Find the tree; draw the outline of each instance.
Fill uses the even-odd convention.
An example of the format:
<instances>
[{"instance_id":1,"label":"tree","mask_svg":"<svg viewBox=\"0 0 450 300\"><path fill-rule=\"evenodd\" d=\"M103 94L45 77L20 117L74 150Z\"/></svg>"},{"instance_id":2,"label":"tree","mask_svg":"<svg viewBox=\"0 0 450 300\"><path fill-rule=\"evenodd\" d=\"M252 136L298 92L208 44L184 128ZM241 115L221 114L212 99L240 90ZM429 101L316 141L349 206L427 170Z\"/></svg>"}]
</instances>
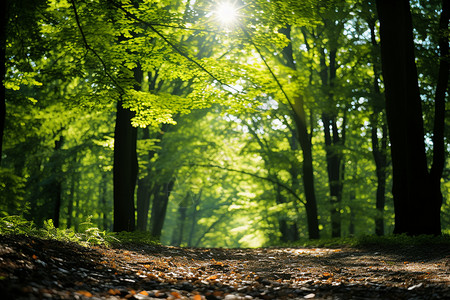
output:
<instances>
[{"instance_id":1,"label":"tree","mask_svg":"<svg viewBox=\"0 0 450 300\"><path fill-rule=\"evenodd\" d=\"M320 235L318 225L317 204L315 192L313 163L311 137L309 133L308 133L306 112L304 106L304 98L302 94L296 97L294 102L289 102L294 122L296 126L295 135L301 147L303 156L302 171L302 177L305 194L305 205L308 224L309 235L310 239L318 239ZM285 29L279 30L285 34L290 43L281 51L285 60L285 64L295 72L297 68L292 49L291 32L291 26L287 25Z\"/></svg>"},{"instance_id":2,"label":"tree","mask_svg":"<svg viewBox=\"0 0 450 300\"><path fill-rule=\"evenodd\" d=\"M387 120L391 144L391 155L393 167L393 190L395 214L395 225L394 234L406 233L411 235L428 234L433 234L437 235L441 233L440 213L442 202L442 196L440 184L445 161L444 135L445 121L445 96L448 86L449 71L448 52L448 37L445 33L448 29L450 3L442 0L442 8L440 26L442 31L439 45L440 55L439 76L436 88L433 145L433 161L430 171L428 168L425 148L421 98L415 61L413 27L409 0L393 1L376 0L380 26L382 70L385 87Z\"/></svg>"},{"instance_id":3,"label":"tree","mask_svg":"<svg viewBox=\"0 0 450 300\"><path fill-rule=\"evenodd\" d=\"M4 130L6 114L6 89L4 83L6 72L6 52L7 30L7 26L9 17L8 10L8 1L1 1L0 12L0 78L1 82L0 87L0 165L2 158L2 149Z\"/></svg>"}]
</instances>

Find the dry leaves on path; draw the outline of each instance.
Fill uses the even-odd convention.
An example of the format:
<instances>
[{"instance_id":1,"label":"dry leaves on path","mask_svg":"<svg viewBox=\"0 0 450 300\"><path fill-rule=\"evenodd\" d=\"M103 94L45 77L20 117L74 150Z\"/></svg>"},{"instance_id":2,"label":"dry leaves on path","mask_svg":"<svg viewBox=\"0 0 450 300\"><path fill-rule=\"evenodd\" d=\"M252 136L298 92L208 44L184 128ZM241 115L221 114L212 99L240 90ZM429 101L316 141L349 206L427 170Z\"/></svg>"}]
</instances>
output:
<instances>
[{"instance_id":1,"label":"dry leaves on path","mask_svg":"<svg viewBox=\"0 0 450 300\"><path fill-rule=\"evenodd\" d=\"M21 236L0 236L0 295L8 299L196 299L381 299L448 299L450 292L450 251L447 246L357 249L352 248L328 249L266 248L262 249L193 249L157 246L135 245L124 248L84 247L74 244L42 240Z\"/></svg>"}]
</instances>

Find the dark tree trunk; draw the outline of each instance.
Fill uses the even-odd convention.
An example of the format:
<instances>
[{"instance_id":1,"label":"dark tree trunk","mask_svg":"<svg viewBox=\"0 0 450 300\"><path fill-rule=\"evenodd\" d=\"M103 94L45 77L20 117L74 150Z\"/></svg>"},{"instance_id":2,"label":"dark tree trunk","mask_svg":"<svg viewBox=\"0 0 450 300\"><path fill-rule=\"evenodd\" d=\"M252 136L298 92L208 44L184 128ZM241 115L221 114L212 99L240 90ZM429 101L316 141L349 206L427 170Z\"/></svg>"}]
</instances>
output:
<instances>
[{"instance_id":1,"label":"dark tree trunk","mask_svg":"<svg viewBox=\"0 0 450 300\"><path fill-rule=\"evenodd\" d=\"M380 236L384 235L384 214L385 198L386 183L387 153L387 129L385 124L382 125L382 131L381 146L377 134L378 130L377 121L371 122L372 152L376 166L377 185L376 196L376 211L377 209L375 220L375 231L376 235ZM374 115L373 118L377 118Z\"/></svg>"},{"instance_id":2,"label":"dark tree trunk","mask_svg":"<svg viewBox=\"0 0 450 300\"><path fill-rule=\"evenodd\" d=\"M328 178L330 195L331 211L331 217L332 237L341 237L341 208L343 184L344 170L341 148L344 143L345 121L342 127L342 138L339 134L337 124L337 114L333 111L335 107L333 103L334 97L332 93L328 91L328 101L329 107L324 109L327 110L322 113L322 120L324 128L324 133L326 157ZM325 90L333 88L336 75L336 49L331 50L329 56L329 67L326 66L325 55L323 48L320 59L321 71L320 76Z\"/></svg>"},{"instance_id":3,"label":"dark tree trunk","mask_svg":"<svg viewBox=\"0 0 450 300\"><path fill-rule=\"evenodd\" d=\"M149 151L149 152L146 158L148 161L146 168L147 174L142 178L138 179L137 198L137 230L142 231L147 231L148 221L148 214L150 205L151 189L150 175L151 169L150 159L154 156L154 151ZM148 128L145 128L143 134L143 139L150 139Z\"/></svg>"},{"instance_id":4,"label":"dark tree trunk","mask_svg":"<svg viewBox=\"0 0 450 300\"><path fill-rule=\"evenodd\" d=\"M385 196L386 187L387 169L387 126L382 111L385 109L384 100L381 93L379 85L380 76L379 65L376 58L379 57L378 44L376 40L375 27L375 19L368 21L371 34L371 41L373 49L372 53L372 62L374 75L373 84L373 96L371 100L371 104L373 112L369 119L370 121L371 132L372 152L376 167L377 184L376 199L375 233L379 236L384 235L384 218ZM381 128L381 144L378 133Z\"/></svg>"},{"instance_id":5,"label":"dark tree trunk","mask_svg":"<svg viewBox=\"0 0 450 300\"><path fill-rule=\"evenodd\" d=\"M146 159L148 162L146 169L147 174L142 178L138 180L137 199L137 229L141 231L147 231L148 223L148 217L150 206L150 200L152 193L152 181L157 179L151 177L156 177L155 174L152 174L152 165L150 162L156 153L157 152L153 150L148 152ZM163 131L167 130L168 124L163 124L161 128L160 132L158 132L155 138L161 141L163 137ZM149 130L146 128L144 131L143 138L146 139L150 138Z\"/></svg>"},{"instance_id":6,"label":"dark tree trunk","mask_svg":"<svg viewBox=\"0 0 450 300\"><path fill-rule=\"evenodd\" d=\"M2 148L4 132L6 113L6 90L5 86L3 82L5 78L6 72L6 46L7 34L8 12L8 0L2 0L0 6L0 82L1 80L0 89L0 164L1 166L2 154Z\"/></svg>"},{"instance_id":7,"label":"dark tree trunk","mask_svg":"<svg viewBox=\"0 0 450 300\"><path fill-rule=\"evenodd\" d=\"M409 1L405 0L391 1L376 0L377 8L380 24L381 48L382 68L385 87L387 119L391 144L391 153L393 169L393 188L395 219L394 234L404 233L412 235L441 233L440 216L440 210L442 203L442 196L439 185L431 177L428 172L425 150L422 110L414 52L413 31ZM442 112L440 107L436 113L436 118ZM434 175L440 179L442 172ZM448 6L448 1L444 1L444 8ZM434 127L434 131L442 129ZM438 145L434 144L434 151Z\"/></svg>"},{"instance_id":8,"label":"dark tree trunk","mask_svg":"<svg viewBox=\"0 0 450 300\"><path fill-rule=\"evenodd\" d=\"M184 229L185 225L186 218L186 214L188 207L188 203L189 193L188 193L181 202L178 207L178 212L177 210L178 216L177 223L173 231L171 243L171 245L176 246L180 246L183 240Z\"/></svg>"},{"instance_id":9,"label":"dark tree trunk","mask_svg":"<svg viewBox=\"0 0 450 300\"><path fill-rule=\"evenodd\" d=\"M148 215L150 206L151 188L148 176L138 180L137 196L137 230L142 231L147 231L148 219Z\"/></svg>"},{"instance_id":10,"label":"dark tree trunk","mask_svg":"<svg viewBox=\"0 0 450 300\"><path fill-rule=\"evenodd\" d=\"M127 109L123 108L121 100L117 104L116 124L115 129L114 152L113 178L114 188L114 222L113 231L117 232L124 231L135 231L135 216L134 193L136 183L138 168L136 149L137 129L131 125L131 120L134 116L134 113Z\"/></svg>"},{"instance_id":11,"label":"dark tree trunk","mask_svg":"<svg viewBox=\"0 0 450 300\"><path fill-rule=\"evenodd\" d=\"M164 223L166 215L167 207L170 194L174 185L174 181L172 179L170 182L162 185L155 185L153 196L151 216L150 225L150 231L151 235L156 237L160 237Z\"/></svg>"},{"instance_id":12,"label":"dark tree trunk","mask_svg":"<svg viewBox=\"0 0 450 300\"><path fill-rule=\"evenodd\" d=\"M55 228L59 228L60 220L60 213L62 198L62 163L60 155L60 151L65 139L61 135L60 139L55 141L55 149L54 147L55 152L51 163L53 164L52 169L52 174L55 178L52 182L52 187L50 187L52 191L53 205L53 211L52 218Z\"/></svg>"},{"instance_id":13,"label":"dark tree trunk","mask_svg":"<svg viewBox=\"0 0 450 300\"><path fill-rule=\"evenodd\" d=\"M194 234L195 234L195 229L197 224L197 220L198 206L199 205L201 200L202 190L200 190L198 194L195 195L194 203L193 203L192 207L193 207L191 220L191 224L188 238L187 245L188 247L192 247Z\"/></svg>"},{"instance_id":14,"label":"dark tree trunk","mask_svg":"<svg viewBox=\"0 0 450 300\"><path fill-rule=\"evenodd\" d=\"M100 206L102 209L102 226L103 230L109 230L108 221L108 215L107 194L107 186L108 188L107 179L107 173L102 171L102 176L99 189Z\"/></svg>"},{"instance_id":15,"label":"dark tree trunk","mask_svg":"<svg viewBox=\"0 0 450 300\"><path fill-rule=\"evenodd\" d=\"M297 137L302 151L303 157L302 172L303 170L302 178L305 195L305 207L307 219L309 239L317 239L320 237L318 220L317 203L315 194L314 177L313 167L312 148L310 136L309 136L306 123L306 116L303 98L300 96L295 99L295 103L289 103L291 107L296 127ZM285 64L289 67L295 70L296 66L294 61L292 49L292 43L289 43L289 45L283 49L283 55L286 61ZM289 40L291 27L287 25L286 29L281 29L280 32L286 35Z\"/></svg>"},{"instance_id":16,"label":"dark tree trunk","mask_svg":"<svg viewBox=\"0 0 450 300\"><path fill-rule=\"evenodd\" d=\"M115 130L114 151L113 179L114 191L114 220L113 231L117 232L124 231L134 231L136 226L134 194L135 190L138 172L137 145L137 129L131 125L131 121L135 113L123 107L121 99L117 105L117 109ZM134 89L138 91L141 90L141 85L143 78L143 73L139 65L134 70L134 78L135 82Z\"/></svg>"}]
</instances>

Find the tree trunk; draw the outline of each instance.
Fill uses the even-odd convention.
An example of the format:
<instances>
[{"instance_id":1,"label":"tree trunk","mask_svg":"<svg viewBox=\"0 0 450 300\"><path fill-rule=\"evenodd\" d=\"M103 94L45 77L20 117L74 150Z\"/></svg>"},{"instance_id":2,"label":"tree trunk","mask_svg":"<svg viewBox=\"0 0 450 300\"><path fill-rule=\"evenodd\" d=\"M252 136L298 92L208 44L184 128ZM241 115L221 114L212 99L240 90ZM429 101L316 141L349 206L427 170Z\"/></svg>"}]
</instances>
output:
<instances>
[{"instance_id":1,"label":"tree trunk","mask_svg":"<svg viewBox=\"0 0 450 300\"><path fill-rule=\"evenodd\" d=\"M162 185L156 185L156 188L154 189L152 207L151 217L150 224L150 232L152 236L159 237L161 236L162 229L164 224L170 192L171 192L174 185L174 181L172 179L170 182Z\"/></svg>"},{"instance_id":2,"label":"tree trunk","mask_svg":"<svg viewBox=\"0 0 450 300\"><path fill-rule=\"evenodd\" d=\"M188 208L188 202L189 194L188 192L178 207L178 212L177 210L178 216L177 223L173 231L171 245L176 246L180 246L183 240L184 229L185 225L187 208Z\"/></svg>"},{"instance_id":3,"label":"tree trunk","mask_svg":"<svg viewBox=\"0 0 450 300\"><path fill-rule=\"evenodd\" d=\"M386 185L387 151L387 129L385 124L382 125L382 136L381 147L379 141L377 134L378 130L377 122L371 122L372 152L376 166L377 185L376 196L376 206L375 227L375 231L376 235L380 236L384 235L384 217L385 195Z\"/></svg>"},{"instance_id":4,"label":"tree trunk","mask_svg":"<svg viewBox=\"0 0 450 300\"><path fill-rule=\"evenodd\" d=\"M188 247L192 247L194 234L195 234L195 229L198 221L197 219L198 207L200 203L201 199L202 191L201 189L198 194L195 195L195 199L194 199L192 215L191 220L191 224L188 238L187 245Z\"/></svg>"},{"instance_id":5,"label":"tree trunk","mask_svg":"<svg viewBox=\"0 0 450 300\"><path fill-rule=\"evenodd\" d=\"M62 159L60 156L60 151L65 139L61 135L60 139L55 141L54 155L53 155L51 164L53 165L51 168L52 176L55 176L51 183L52 187L50 187L52 191L53 205L53 211L52 218L55 228L59 228L60 220L60 213L62 198Z\"/></svg>"},{"instance_id":6,"label":"tree trunk","mask_svg":"<svg viewBox=\"0 0 450 300\"><path fill-rule=\"evenodd\" d=\"M303 158L302 170L303 172L302 177L305 195L305 207L307 219L309 239L317 239L320 237L318 220L317 203L315 194L314 177L312 151L312 147L310 137L308 133L306 122L306 116L303 98L300 96L295 99L295 103L289 103L291 107L294 120L296 127L297 137L302 150ZM286 61L286 65L294 70L296 69L292 51L292 43L289 43L288 46L283 49L283 55ZM288 24L286 28L279 31L287 36L286 37L290 40L290 34L291 28Z\"/></svg>"},{"instance_id":7,"label":"tree trunk","mask_svg":"<svg viewBox=\"0 0 450 300\"><path fill-rule=\"evenodd\" d=\"M324 128L324 133L326 157L329 188L330 192L332 237L341 237L341 209L344 169L341 150L340 148L343 144L343 139L339 134L337 126L337 116L335 112L333 112L334 107L333 100L333 96L332 92L328 92L328 102L330 110L322 113L322 120ZM336 57L337 49L332 49L329 53L329 67L326 66L324 48L322 50L320 61L321 69L321 75L322 84L325 89L333 88L334 82L336 75ZM344 132L345 130L345 123L342 130ZM343 132L341 136L345 136Z\"/></svg>"},{"instance_id":8,"label":"tree trunk","mask_svg":"<svg viewBox=\"0 0 450 300\"><path fill-rule=\"evenodd\" d=\"M113 177L114 189L114 222L113 231L117 232L124 231L135 231L135 217L134 194L137 176L138 168L136 149L137 129L131 125L131 120L134 116L134 113L127 109L123 108L121 100L117 104L117 109L115 130L114 151Z\"/></svg>"},{"instance_id":9,"label":"tree trunk","mask_svg":"<svg viewBox=\"0 0 450 300\"><path fill-rule=\"evenodd\" d=\"M376 0L380 25L382 69L385 87L387 120L391 144L391 153L393 169L393 188L395 219L394 234L406 233L410 235L429 234L440 234L440 210L442 203L442 196L439 185L432 181L428 172L425 148L421 101L415 62L412 22L409 1L405 0L391 1ZM443 173L436 175L440 179ZM442 113L437 110L436 114Z\"/></svg>"},{"instance_id":10,"label":"tree trunk","mask_svg":"<svg viewBox=\"0 0 450 300\"><path fill-rule=\"evenodd\" d=\"M101 222L103 231L104 230L109 230L108 222L108 218L107 191L108 184L107 179L107 173L102 171L102 176L101 181L99 187L99 191L100 205L102 212L102 217Z\"/></svg>"},{"instance_id":11,"label":"tree trunk","mask_svg":"<svg viewBox=\"0 0 450 300\"><path fill-rule=\"evenodd\" d=\"M0 6L0 82L1 80L0 89L0 164L1 166L2 154L2 148L4 132L6 113L6 89L4 83L3 84L6 74L6 46L7 34L8 12L8 0L2 0Z\"/></svg>"},{"instance_id":12,"label":"tree trunk","mask_svg":"<svg viewBox=\"0 0 450 300\"><path fill-rule=\"evenodd\" d=\"M387 128L385 120L381 120L381 128L379 124L380 120L383 116L382 112L385 108L385 107L379 85L380 74L376 57L378 56L378 44L376 40L375 29L375 19L368 21L371 34L372 52L372 66L374 74L373 85L373 95L371 103L373 112L369 119L371 130L372 154L374 158L376 169L377 182L376 199L375 234L379 236L384 235L384 217L385 195L386 186L387 168ZM378 133L379 129L381 129L381 144L379 140Z\"/></svg>"},{"instance_id":13,"label":"tree trunk","mask_svg":"<svg viewBox=\"0 0 450 300\"><path fill-rule=\"evenodd\" d=\"M148 219L148 215L150 206L151 188L148 176L138 180L137 196L137 230L142 231L147 231Z\"/></svg>"},{"instance_id":14,"label":"tree trunk","mask_svg":"<svg viewBox=\"0 0 450 300\"><path fill-rule=\"evenodd\" d=\"M137 229L141 231L146 231L148 226L148 217L150 205L150 200L152 193L152 181L156 180L155 174L152 174L152 165L150 161L156 153L156 151L152 150L148 152L147 159L148 163L146 167L147 174L142 178L138 180L137 201ZM163 124L161 128L160 132L158 132L155 138L161 141L163 137L163 132L167 130L168 124ZM147 127L144 131L143 139L149 139L150 137L149 131ZM149 86L152 87L152 85Z\"/></svg>"},{"instance_id":15,"label":"tree trunk","mask_svg":"<svg viewBox=\"0 0 450 300\"><path fill-rule=\"evenodd\" d=\"M153 156L154 151L149 151L148 156L145 158L148 159L148 163L146 167L147 173L143 178L138 179L137 196L136 194L137 200L137 230L142 231L147 231L148 221L148 215L150 203L151 191L150 175L149 174L151 171L151 167L150 160ZM149 139L149 132L148 128L145 128L143 134L143 139Z\"/></svg>"},{"instance_id":16,"label":"tree trunk","mask_svg":"<svg viewBox=\"0 0 450 300\"><path fill-rule=\"evenodd\" d=\"M128 109L123 108L121 100L117 105L117 110L115 131L114 150L113 178L114 184L114 224L113 229L115 232L126 231L135 231L135 210L134 195L138 173L137 144L137 129L131 125L131 120L136 114ZM135 80L134 89L138 91L141 90L141 86L143 79L143 73L139 64L133 71Z\"/></svg>"}]
</instances>

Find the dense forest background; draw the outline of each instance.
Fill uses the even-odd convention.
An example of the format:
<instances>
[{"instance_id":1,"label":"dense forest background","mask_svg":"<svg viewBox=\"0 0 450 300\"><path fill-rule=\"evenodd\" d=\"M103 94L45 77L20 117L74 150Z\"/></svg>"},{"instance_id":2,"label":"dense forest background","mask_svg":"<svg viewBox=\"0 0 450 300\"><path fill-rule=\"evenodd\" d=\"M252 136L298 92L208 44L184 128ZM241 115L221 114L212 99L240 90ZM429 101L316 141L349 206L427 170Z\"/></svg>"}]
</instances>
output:
<instances>
[{"instance_id":1,"label":"dense forest background","mask_svg":"<svg viewBox=\"0 0 450 300\"><path fill-rule=\"evenodd\" d=\"M448 153L448 62L448 1L393 1L397 5L355 0L312 1L281 0L223 1L201 0L18 0L2 2L1 49L3 86L0 94L1 124L0 212L2 216L19 215L41 226L50 218L56 227L77 229L87 219L104 231L144 231L160 238L164 244L201 247L244 247L293 243L302 239L390 233L429 234L450 233L450 167L445 158ZM420 137L414 140L410 129L417 129ZM400 185L410 192L403 199ZM412 80L401 86L404 77Z\"/></svg>"}]
</instances>

